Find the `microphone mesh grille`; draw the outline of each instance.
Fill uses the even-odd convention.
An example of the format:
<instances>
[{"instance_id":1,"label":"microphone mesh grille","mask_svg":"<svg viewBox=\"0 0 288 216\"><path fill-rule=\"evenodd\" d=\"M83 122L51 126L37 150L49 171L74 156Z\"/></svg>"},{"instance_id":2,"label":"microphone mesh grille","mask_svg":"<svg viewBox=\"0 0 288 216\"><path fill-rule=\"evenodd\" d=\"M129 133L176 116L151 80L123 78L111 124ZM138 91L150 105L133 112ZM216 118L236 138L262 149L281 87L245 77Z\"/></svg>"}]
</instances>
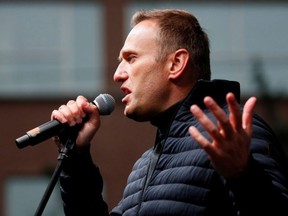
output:
<instances>
[{"instance_id":1,"label":"microphone mesh grille","mask_svg":"<svg viewBox=\"0 0 288 216\"><path fill-rule=\"evenodd\" d=\"M100 115L107 115L111 114L115 107L115 99L110 95L106 93L105 93L97 96L93 102L97 107L99 111Z\"/></svg>"}]
</instances>

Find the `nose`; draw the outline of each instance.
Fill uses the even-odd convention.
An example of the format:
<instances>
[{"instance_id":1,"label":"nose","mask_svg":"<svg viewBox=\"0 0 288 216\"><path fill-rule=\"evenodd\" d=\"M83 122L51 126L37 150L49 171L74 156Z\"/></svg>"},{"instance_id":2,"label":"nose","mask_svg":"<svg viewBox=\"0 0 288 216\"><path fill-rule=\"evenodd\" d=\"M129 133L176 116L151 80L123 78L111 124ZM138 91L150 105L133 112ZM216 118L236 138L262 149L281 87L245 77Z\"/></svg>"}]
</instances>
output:
<instances>
[{"instance_id":1,"label":"nose","mask_svg":"<svg viewBox=\"0 0 288 216\"><path fill-rule=\"evenodd\" d=\"M128 78L128 74L126 70L124 68L122 64L120 63L117 68L115 72L113 78L115 83L116 82L123 82Z\"/></svg>"}]
</instances>

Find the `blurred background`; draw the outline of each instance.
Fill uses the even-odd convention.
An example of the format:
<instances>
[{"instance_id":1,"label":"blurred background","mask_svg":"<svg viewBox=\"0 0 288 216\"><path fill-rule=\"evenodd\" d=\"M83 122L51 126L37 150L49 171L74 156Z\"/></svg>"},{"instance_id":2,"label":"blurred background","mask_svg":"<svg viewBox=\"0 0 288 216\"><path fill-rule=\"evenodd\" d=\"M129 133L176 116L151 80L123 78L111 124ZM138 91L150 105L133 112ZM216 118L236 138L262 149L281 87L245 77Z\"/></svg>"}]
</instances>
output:
<instances>
[{"instance_id":1,"label":"blurred background","mask_svg":"<svg viewBox=\"0 0 288 216\"><path fill-rule=\"evenodd\" d=\"M288 149L288 30L288 1L214 0L199 1L135 0L83 0L75 1L61 0L9 1L1 0L0 5L0 216L30 216L34 214L47 187L57 163L58 151L53 142L48 140L34 147L30 146L19 150L14 141L29 130L50 120L52 110L81 94L93 100L99 93L109 93L114 96L117 102L116 109L111 115L102 117L102 126L94 141L92 149L95 162L99 165L105 182L104 195L111 210L121 198L128 174L134 162L145 150L154 144L155 129L148 123L136 123L124 117L119 86L113 83L113 74L117 66L118 53L130 28L130 17L137 9L160 8L176 8L188 10L194 14L210 37L212 78L236 80L241 83L243 101L253 95L258 97L257 111L271 126L278 136L287 155ZM42 215L57 216L64 215L58 186L57 184Z\"/></svg>"}]
</instances>

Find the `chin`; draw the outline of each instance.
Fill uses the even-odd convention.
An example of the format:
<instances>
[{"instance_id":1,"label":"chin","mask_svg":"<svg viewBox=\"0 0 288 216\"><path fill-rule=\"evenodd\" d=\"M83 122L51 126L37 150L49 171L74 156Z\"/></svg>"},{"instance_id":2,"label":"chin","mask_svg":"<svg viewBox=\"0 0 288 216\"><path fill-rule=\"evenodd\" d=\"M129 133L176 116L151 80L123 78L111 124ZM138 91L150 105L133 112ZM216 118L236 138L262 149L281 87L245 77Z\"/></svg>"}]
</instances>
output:
<instances>
[{"instance_id":1,"label":"chin","mask_svg":"<svg viewBox=\"0 0 288 216\"><path fill-rule=\"evenodd\" d=\"M138 122L144 122L151 121L151 117L150 115L146 115L142 113L134 112L124 112L125 116L128 117L128 118Z\"/></svg>"}]
</instances>

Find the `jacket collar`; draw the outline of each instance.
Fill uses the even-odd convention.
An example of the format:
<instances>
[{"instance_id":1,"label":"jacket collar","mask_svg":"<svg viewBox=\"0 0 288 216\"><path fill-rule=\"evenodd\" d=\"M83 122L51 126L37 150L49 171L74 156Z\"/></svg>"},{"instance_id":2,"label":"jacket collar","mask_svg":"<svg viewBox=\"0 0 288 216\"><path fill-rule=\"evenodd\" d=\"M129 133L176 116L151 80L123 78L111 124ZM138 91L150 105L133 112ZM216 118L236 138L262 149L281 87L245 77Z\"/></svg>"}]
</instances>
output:
<instances>
[{"instance_id":1,"label":"jacket collar","mask_svg":"<svg viewBox=\"0 0 288 216\"><path fill-rule=\"evenodd\" d=\"M203 101L206 96L211 96L218 104L218 105L222 106L226 104L226 97L227 93L232 92L235 96L239 104L240 102L240 85L238 82L234 81L216 79L211 81L205 80L199 80L192 89L184 101L183 106L187 108L194 104L197 104L200 108L205 109L205 105L204 105Z\"/></svg>"},{"instance_id":2,"label":"jacket collar","mask_svg":"<svg viewBox=\"0 0 288 216\"><path fill-rule=\"evenodd\" d=\"M190 105L197 104L200 108L205 109L205 105L204 105L203 101L206 96L211 96L220 106L224 106L226 103L226 97L227 93L232 92L235 96L238 102L240 102L240 85L238 82L234 81L216 79L211 81L205 80L199 80L194 86L190 92L185 99L180 101L173 105L165 111L159 114L156 118L151 121L151 124L159 128L163 132L167 130L170 124L176 114L176 118L181 118L181 115L186 115L188 111L190 114Z\"/></svg>"}]
</instances>

